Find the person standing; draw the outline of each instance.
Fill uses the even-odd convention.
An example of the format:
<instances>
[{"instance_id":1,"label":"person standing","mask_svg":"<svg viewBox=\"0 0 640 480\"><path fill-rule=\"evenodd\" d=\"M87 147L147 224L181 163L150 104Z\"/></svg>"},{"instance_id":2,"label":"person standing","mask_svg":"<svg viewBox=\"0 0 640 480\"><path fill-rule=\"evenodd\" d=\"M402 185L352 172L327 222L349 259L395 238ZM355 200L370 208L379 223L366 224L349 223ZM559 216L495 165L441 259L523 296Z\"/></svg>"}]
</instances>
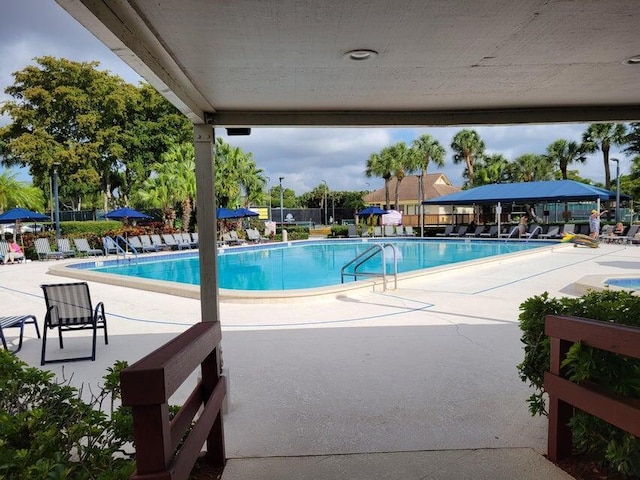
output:
<instances>
[{"instance_id":1,"label":"person standing","mask_svg":"<svg viewBox=\"0 0 640 480\"><path fill-rule=\"evenodd\" d=\"M518 226L519 236L519 237L523 237L526 235L528 227L528 216L524 213L520 219Z\"/></svg>"},{"instance_id":2,"label":"person standing","mask_svg":"<svg viewBox=\"0 0 640 480\"><path fill-rule=\"evenodd\" d=\"M596 239L598 238L600 230L600 216L608 211L606 210L599 212L596 210L592 210L589 218L590 236L591 238Z\"/></svg>"}]
</instances>

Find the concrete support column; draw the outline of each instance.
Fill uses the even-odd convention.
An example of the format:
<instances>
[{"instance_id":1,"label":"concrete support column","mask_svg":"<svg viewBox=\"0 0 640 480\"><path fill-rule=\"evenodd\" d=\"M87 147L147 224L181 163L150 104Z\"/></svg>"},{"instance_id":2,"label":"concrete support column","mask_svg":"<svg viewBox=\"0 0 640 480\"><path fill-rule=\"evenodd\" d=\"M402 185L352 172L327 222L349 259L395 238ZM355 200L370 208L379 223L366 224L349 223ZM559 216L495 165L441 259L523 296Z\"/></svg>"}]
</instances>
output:
<instances>
[{"instance_id":1,"label":"concrete support column","mask_svg":"<svg viewBox=\"0 0 640 480\"><path fill-rule=\"evenodd\" d=\"M196 167L197 209L197 219L199 238L200 281L201 315L202 321L219 321L220 317L219 313L217 263L217 243L215 184L215 174L213 164L214 131L212 126L204 124L194 124L195 161Z\"/></svg>"}]
</instances>

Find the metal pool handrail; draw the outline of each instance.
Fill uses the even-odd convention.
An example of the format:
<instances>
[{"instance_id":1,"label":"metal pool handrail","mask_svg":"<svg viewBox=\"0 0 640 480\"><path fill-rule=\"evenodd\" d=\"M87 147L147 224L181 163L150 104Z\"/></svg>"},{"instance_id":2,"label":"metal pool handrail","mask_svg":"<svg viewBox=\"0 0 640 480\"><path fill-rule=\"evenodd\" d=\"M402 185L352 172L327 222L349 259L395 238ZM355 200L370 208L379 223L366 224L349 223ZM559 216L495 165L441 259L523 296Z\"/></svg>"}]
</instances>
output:
<instances>
[{"instance_id":1,"label":"metal pool handrail","mask_svg":"<svg viewBox=\"0 0 640 480\"><path fill-rule=\"evenodd\" d=\"M386 290L387 283L386 260L386 256L385 247L391 247L393 254L393 267L394 289L397 289L397 265L398 251L396 246L390 243L386 243L382 244L377 244L373 245L344 265L341 270L341 283L344 283L344 276L353 276L357 282L358 276L379 277L381 276L383 280L383 289ZM380 253L382 257L382 273L366 272L358 272L357 269L378 253ZM346 270L350 265L354 265L353 273L346 272Z\"/></svg>"}]
</instances>

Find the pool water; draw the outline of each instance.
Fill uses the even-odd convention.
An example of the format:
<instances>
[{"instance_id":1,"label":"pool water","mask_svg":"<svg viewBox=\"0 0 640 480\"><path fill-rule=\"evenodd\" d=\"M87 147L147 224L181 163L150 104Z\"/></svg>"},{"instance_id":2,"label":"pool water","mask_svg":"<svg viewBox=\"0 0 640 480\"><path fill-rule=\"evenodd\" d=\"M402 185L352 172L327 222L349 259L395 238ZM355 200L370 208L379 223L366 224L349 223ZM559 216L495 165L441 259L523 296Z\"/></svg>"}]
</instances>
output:
<instances>
[{"instance_id":1,"label":"pool water","mask_svg":"<svg viewBox=\"0 0 640 480\"><path fill-rule=\"evenodd\" d=\"M273 244L248 248L223 249L218 256L219 288L242 290L282 290L312 288L341 284L341 268L359 254L372 246L373 242L351 241L310 241L277 246ZM536 248L547 245L543 243L472 241L409 241L393 241L398 250L398 273L406 272ZM199 285L199 257L195 254L167 257L154 261L152 257L143 258L136 262L89 269L99 272ZM359 271L381 272L381 256L377 255L362 266ZM393 272L392 255L387 254L387 272ZM350 276L345 282L355 281Z\"/></svg>"},{"instance_id":2,"label":"pool water","mask_svg":"<svg viewBox=\"0 0 640 480\"><path fill-rule=\"evenodd\" d=\"M605 281L605 285L609 286L613 286L635 290L640 290L640 278L612 278L614 279L609 279Z\"/></svg>"}]
</instances>

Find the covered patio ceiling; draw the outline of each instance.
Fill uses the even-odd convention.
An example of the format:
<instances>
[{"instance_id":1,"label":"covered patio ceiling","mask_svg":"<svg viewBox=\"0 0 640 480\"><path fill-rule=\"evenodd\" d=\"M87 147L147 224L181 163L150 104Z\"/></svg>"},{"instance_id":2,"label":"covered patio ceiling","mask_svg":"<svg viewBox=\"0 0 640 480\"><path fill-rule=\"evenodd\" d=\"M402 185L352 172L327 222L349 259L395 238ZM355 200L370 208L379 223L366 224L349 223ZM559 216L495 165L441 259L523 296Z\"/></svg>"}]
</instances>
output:
<instances>
[{"instance_id":1,"label":"covered patio ceiling","mask_svg":"<svg viewBox=\"0 0 640 480\"><path fill-rule=\"evenodd\" d=\"M638 31L640 4L637 0L419 0L348 2L341 0L57 0L64 8L195 122L228 127L275 126L401 126L613 121L640 120L640 35Z\"/></svg>"}]
</instances>

